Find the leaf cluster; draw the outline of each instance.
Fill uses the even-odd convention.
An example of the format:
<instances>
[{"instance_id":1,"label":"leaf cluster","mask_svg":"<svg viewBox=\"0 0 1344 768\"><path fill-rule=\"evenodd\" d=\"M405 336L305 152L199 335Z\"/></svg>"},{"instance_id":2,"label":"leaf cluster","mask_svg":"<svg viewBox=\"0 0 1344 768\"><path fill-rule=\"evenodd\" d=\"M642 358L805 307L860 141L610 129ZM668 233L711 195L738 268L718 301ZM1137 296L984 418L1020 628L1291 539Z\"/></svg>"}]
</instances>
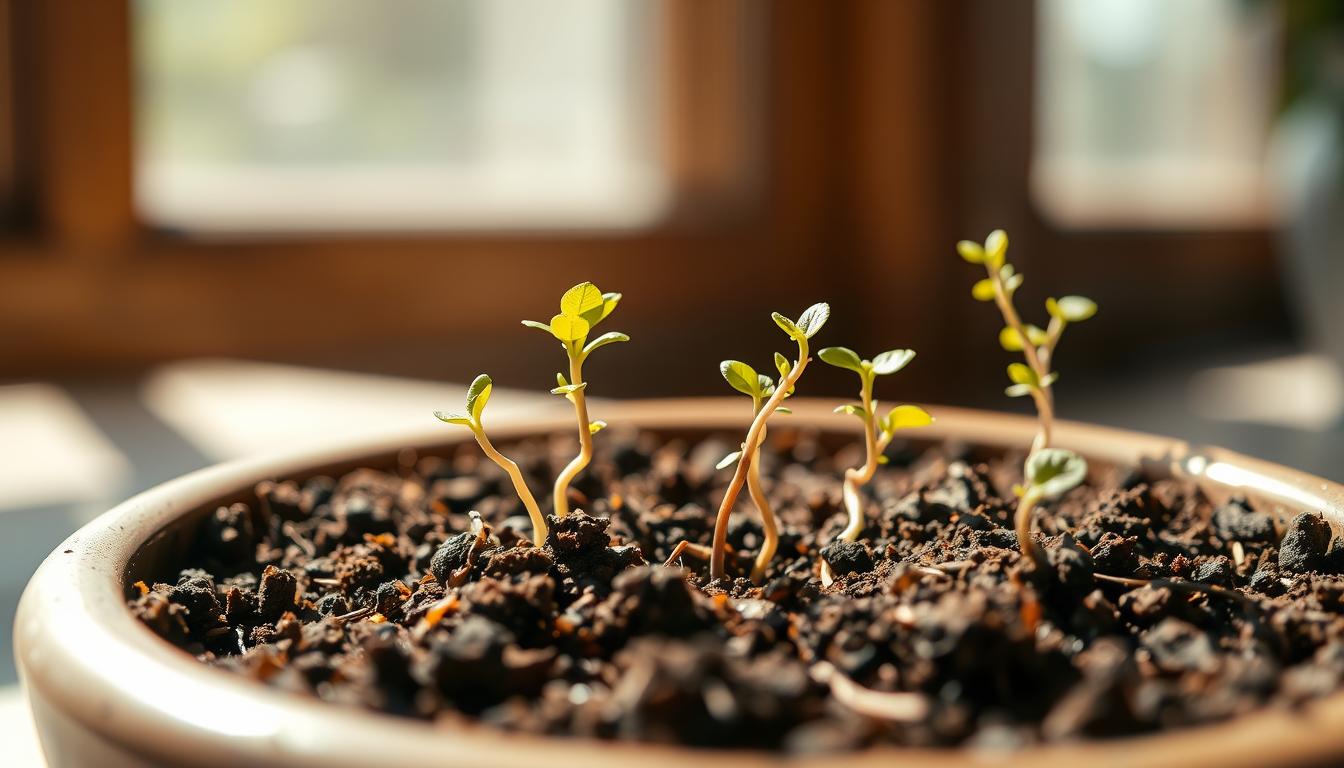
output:
<instances>
[{"instance_id":1,"label":"leaf cluster","mask_svg":"<svg viewBox=\"0 0 1344 768\"><path fill-rule=\"evenodd\" d=\"M1084 321L1094 316L1098 309L1096 303L1083 296L1070 295L1046 300L1045 307L1051 319L1046 330L1032 324L1021 323L1021 331L1009 323L999 333L1000 346L1007 352L1023 351L1030 346L1038 360L1048 361L1064 330L1070 324ZM1006 317L1010 312L1014 295L1025 279L1006 258L1008 238L1004 230L996 230L987 237L984 245L964 240L957 243L957 251L966 262L985 266L987 275L972 286L971 295L979 301L1000 303ZM1031 366L1015 363L1008 366L1008 376L1012 383L1004 392L1011 397L1025 396L1050 387L1059 375L1055 372L1039 374ZM1017 318L1014 310L1011 317Z\"/></svg>"},{"instance_id":2,"label":"leaf cluster","mask_svg":"<svg viewBox=\"0 0 1344 768\"><path fill-rule=\"evenodd\" d=\"M911 349L888 350L877 355L871 360L861 358L855 351L844 347L828 347L818 351L818 358L831 366L852 371L860 377L862 392L870 393L877 376L894 374L908 365L917 354ZM848 403L835 408L836 412L847 413L866 421L870 417L876 419L875 425L885 438L898 430L923 426L932 423L932 417L921 408L911 405L900 405L893 408L884 416L878 417L876 413L879 405L876 400L871 400L872 415L863 403Z\"/></svg>"},{"instance_id":3,"label":"leaf cluster","mask_svg":"<svg viewBox=\"0 0 1344 768\"><path fill-rule=\"evenodd\" d=\"M1086 460L1072 451L1056 448L1047 448L1035 452L1028 459L1025 465L1024 472L1026 487L1024 492L1033 494L1041 499L1056 499L1081 484L1086 478L1088 467Z\"/></svg>"},{"instance_id":4,"label":"leaf cluster","mask_svg":"<svg viewBox=\"0 0 1344 768\"><path fill-rule=\"evenodd\" d=\"M603 293L592 282L583 282L565 291L560 300L559 311L548 323L529 320L522 321L522 325L547 332L563 344L570 353L584 359L598 348L612 343L629 341L628 335L618 332L607 332L589 341L588 337L593 330L614 311L622 297L618 292ZM555 394L572 394L573 390ZM562 382L561 388L571 385Z\"/></svg>"}]
</instances>

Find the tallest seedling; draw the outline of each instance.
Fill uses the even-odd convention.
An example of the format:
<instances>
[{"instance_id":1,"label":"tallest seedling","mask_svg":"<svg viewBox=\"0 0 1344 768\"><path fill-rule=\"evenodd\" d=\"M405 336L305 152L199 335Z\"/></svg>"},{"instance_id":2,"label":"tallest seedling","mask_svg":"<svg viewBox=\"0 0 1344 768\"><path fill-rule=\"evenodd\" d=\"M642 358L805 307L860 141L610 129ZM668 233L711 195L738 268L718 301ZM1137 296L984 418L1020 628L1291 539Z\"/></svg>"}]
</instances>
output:
<instances>
[{"instance_id":1,"label":"tallest seedling","mask_svg":"<svg viewBox=\"0 0 1344 768\"><path fill-rule=\"evenodd\" d=\"M975 299L996 304L1006 322L998 338L1004 350L1022 352L1026 363L1011 363L1006 370L1012 383L1005 391L1011 397L1030 395L1036 404L1039 420L1038 431L1024 467L1024 483L1016 489L1020 500L1015 516L1015 528L1021 552L1042 569L1046 564L1044 552L1031 536L1033 510L1043 501L1056 498L1084 481L1087 471L1086 460L1071 451L1051 447L1054 415L1053 384L1059 376L1050 370L1056 348L1064 330L1069 324L1084 321L1094 316L1098 308L1092 300L1079 296L1046 299L1046 309L1051 318L1046 329L1023 323L1013 303L1014 295L1024 279L1006 259L1009 238L1003 230L994 230L982 245L969 241L960 241L956 248L965 261L984 266L987 276L973 285L972 294Z\"/></svg>"},{"instance_id":2,"label":"tallest seedling","mask_svg":"<svg viewBox=\"0 0 1344 768\"><path fill-rule=\"evenodd\" d=\"M560 312L552 317L548 324L524 319L523 325L547 332L561 343L567 355L569 374L556 373L557 387L551 390L552 394L564 396L574 404L578 425L580 452L558 475L553 490L553 507L555 516L562 517L569 513L568 490L575 477L590 463L593 452L592 435L606 426L605 422L590 420L585 395L587 383L583 377L583 364L592 352L605 345L630 340L626 333L608 332L589 340L589 335L617 306L621 298L621 293L602 293L592 282L583 282L569 289L560 298Z\"/></svg>"}]
</instances>

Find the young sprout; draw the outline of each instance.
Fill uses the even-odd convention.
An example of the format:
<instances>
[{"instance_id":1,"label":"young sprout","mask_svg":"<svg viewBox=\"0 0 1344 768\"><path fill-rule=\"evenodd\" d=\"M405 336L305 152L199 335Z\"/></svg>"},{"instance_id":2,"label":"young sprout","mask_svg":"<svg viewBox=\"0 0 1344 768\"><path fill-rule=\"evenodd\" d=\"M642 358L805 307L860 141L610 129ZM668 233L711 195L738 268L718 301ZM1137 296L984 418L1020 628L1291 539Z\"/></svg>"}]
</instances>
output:
<instances>
[{"instance_id":1,"label":"young sprout","mask_svg":"<svg viewBox=\"0 0 1344 768\"><path fill-rule=\"evenodd\" d=\"M1014 489L1019 495L1019 502L1015 517L1015 529L1021 551L1040 569L1047 566L1046 554L1031 536L1033 513L1037 505L1042 501L1055 499L1082 483L1086 477L1088 467L1084 459L1072 451L1047 448L1035 452L1027 459L1024 470L1024 485Z\"/></svg>"},{"instance_id":2,"label":"young sprout","mask_svg":"<svg viewBox=\"0 0 1344 768\"><path fill-rule=\"evenodd\" d=\"M818 355L822 361L832 366L853 371L860 377L860 402L839 406L836 411L854 415L863 422L866 456L864 465L846 470L843 487L843 499L848 515L848 523L837 539L849 542L857 540L865 524L859 490L872 480L878 465L886 460L883 454L898 430L927 426L934 420L927 412L915 405L897 405L882 417L878 417L879 403L872 397L876 376L895 374L915 358L914 350L899 349L883 352L871 360L861 359L857 353L845 347L828 347L819 351ZM829 569L823 560L823 569Z\"/></svg>"},{"instance_id":3,"label":"young sprout","mask_svg":"<svg viewBox=\"0 0 1344 768\"><path fill-rule=\"evenodd\" d=\"M1054 415L1052 386L1059 376L1050 370L1055 349L1067 324L1084 321L1096 314L1097 304L1081 295L1047 299L1046 307L1051 318L1046 329L1023 323L1013 303L1013 296L1025 278L1005 259L1009 239L1003 230L994 230L982 245L964 240L957 244L957 251L968 263L984 265L987 276L973 285L972 294L977 300L995 302L1006 323L999 336L1000 344L1006 351L1022 351L1026 363L1013 363L1008 366L1008 375L1012 383L1005 391L1011 397L1031 395L1038 410L1039 430L1032 447L1032 453L1050 447Z\"/></svg>"},{"instance_id":4,"label":"young sprout","mask_svg":"<svg viewBox=\"0 0 1344 768\"><path fill-rule=\"evenodd\" d=\"M517 463L506 457L495 448L484 431L482 415L492 390L492 380L487 374L479 374L468 388L466 400L466 415L436 411L434 415L446 423L469 427L485 455L508 473L521 502L527 510L533 526L533 543L539 547L544 544L548 531L548 527L535 499L527 485Z\"/></svg>"},{"instance_id":5,"label":"young sprout","mask_svg":"<svg viewBox=\"0 0 1344 768\"><path fill-rule=\"evenodd\" d=\"M585 361L593 351L608 344L630 340L626 333L608 332L588 341L590 332L615 309L621 298L621 293L602 293L592 282L584 282L569 288L560 299L560 311L547 324L524 319L523 325L547 332L563 344L568 360L569 378L562 373L556 373L557 387L551 390L552 394L563 396L574 404L577 418L580 447L579 453L558 475L553 488L553 507L556 515L562 517L569 513L568 489L574 479L591 461L593 450L592 435L604 428L606 422L589 420L585 394L587 383L583 378L582 368Z\"/></svg>"},{"instance_id":6,"label":"young sprout","mask_svg":"<svg viewBox=\"0 0 1344 768\"><path fill-rule=\"evenodd\" d=\"M736 469L722 500L715 522L714 535L710 556L710 577L717 580L725 576L724 551L726 547L729 519L736 500L749 474L762 440L767 420L780 406L785 397L791 394L809 361L809 339L818 332L828 319L830 311L828 304L820 303L809 306L796 322L776 312L771 315L776 324L797 343L798 357L789 367L786 359L781 367L781 377L774 389L757 411L744 441Z\"/></svg>"},{"instance_id":7,"label":"young sprout","mask_svg":"<svg viewBox=\"0 0 1344 768\"><path fill-rule=\"evenodd\" d=\"M747 471L747 485L751 499L761 513L764 535L762 547L755 560L751 574L752 581L758 583L763 579L765 569L776 553L779 539L777 521L762 486L759 460L752 460ZM759 416L766 402L776 391L777 383L767 375L757 373L750 365L739 361L729 360L720 363L720 372L732 388L752 398L753 418ZM775 364L780 373L780 384L784 381L790 369L789 363L783 355L776 353ZM745 449L745 442L741 449L726 456L716 467L721 469L731 465L738 460ZM767 428L763 423L757 443L752 450L753 456L757 456L767 434ZM789 409L777 407L776 412L787 413ZM785 399L792 394L792 389L784 392Z\"/></svg>"}]
</instances>

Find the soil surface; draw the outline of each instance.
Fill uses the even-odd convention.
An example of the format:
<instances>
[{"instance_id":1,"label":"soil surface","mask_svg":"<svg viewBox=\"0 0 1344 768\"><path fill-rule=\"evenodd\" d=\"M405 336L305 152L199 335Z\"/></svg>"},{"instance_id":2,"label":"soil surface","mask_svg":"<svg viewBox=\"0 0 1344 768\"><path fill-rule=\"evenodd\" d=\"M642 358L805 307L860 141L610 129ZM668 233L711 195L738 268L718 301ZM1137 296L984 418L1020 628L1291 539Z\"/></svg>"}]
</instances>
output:
<instances>
[{"instance_id":1,"label":"soil surface","mask_svg":"<svg viewBox=\"0 0 1344 768\"><path fill-rule=\"evenodd\" d=\"M1148 481L1135 471L1108 469L1037 515L1037 536L1049 555L1050 569L1036 570L1020 556L1011 521L1021 455L985 462L950 444L919 453L895 449L866 490L868 525L860 543L824 550L838 577L827 587L819 577L819 550L844 526L840 475L861 460L858 445L825 445L814 433L773 427L762 470L782 526L780 551L760 587L744 578L761 539L759 518L744 491L730 531L732 581L707 583L707 565L688 556L680 569L661 565L678 541L710 542L713 514L732 471L714 466L733 447L733 437L679 438L610 430L598 438L596 459L573 488L574 514L555 520L544 548L532 547L528 521L505 476L468 442L444 458L403 454L396 469L261 483L250 501L214 509L198 530L196 546L174 582L129 587L129 607L152 631L209 664L287 691L416 718L534 733L802 752L850 750L881 744L1010 748L1041 742L1119 736L1227 719L1265 706L1289 707L1338 690L1344 671L1344 544L1317 513L1283 517L1236 499L1216 506L1183 481ZM571 435L503 447L522 464L540 501L574 448Z\"/></svg>"}]
</instances>

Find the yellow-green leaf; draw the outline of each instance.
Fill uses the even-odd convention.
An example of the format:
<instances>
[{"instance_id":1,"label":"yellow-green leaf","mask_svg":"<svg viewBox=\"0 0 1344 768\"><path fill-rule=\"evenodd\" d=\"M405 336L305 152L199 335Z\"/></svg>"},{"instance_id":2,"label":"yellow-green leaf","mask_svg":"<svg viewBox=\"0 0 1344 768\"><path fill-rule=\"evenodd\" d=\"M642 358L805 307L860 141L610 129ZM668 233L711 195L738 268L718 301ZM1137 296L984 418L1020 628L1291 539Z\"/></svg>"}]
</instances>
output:
<instances>
[{"instance_id":1,"label":"yellow-green leaf","mask_svg":"<svg viewBox=\"0 0 1344 768\"><path fill-rule=\"evenodd\" d=\"M720 371L722 376L733 389L749 396L756 397L760 396L759 385L759 374L749 365L740 361L730 360L720 362Z\"/></svg>"},{"instance_id":2,"label":"yellow-green leaf","mask_svg":"<svg viewBox=\"0 0 1344 768\"><path fill-rule=\"evenodd\" d=\"M1080 322L1088 319L1095 315L1098 309L1096 303L1086 297L1078 296L1065 296L1057 300L1053 298L1047 299L1046 306L1048 312L1054 317L1067 322Z\"/></svg>"},{"instance_id":3,"label":"yellow-green leaf","mask_svg":"<svg viewBox=\"0 0 1344 768\"><path fill-rule=\"evenodd\" d=\"M780 406L775 409L775 413L779 414L790 415L793 413L789 407Z\"/></svg>"},{"instance_id":4,"label":"yellow-green leaf","mask_svg":"<svg viewBox=\"0 0 1344 768\"><path fill-rule=\"evenodd\" d=\"M570 384L559 386L550 390L551 394L559 395L563 395L567 397L571 396L575 392L580 391L586 387L587 382L582 382L577 384Z\"/></svg>"},{"instance_id":5,"label":"yellow-green leaf","mask_svg":"<svg viewBox=\"0 0 1344 768\"><path fill-rule=\"evenodd\" d=\"M1054 448L1047 448L1033 453L1027 460L1024 470L1025 478L1028 484L1038 489L1043 497L1049 499L1056 498L1082 483L1086 478L1088 468L1087 461L1072 451Z\"/></svg>"},{"instance_id":6,"label":"yellow-green leaf","mask_svg":"<svg viewBox=\"0 0 1344 768\"><path fill-rule=\"evenodd\" d=\"M492 388L492 380L487 374L479 374L468 387L466 399L466 408L471 419L478 422L491 394Z\"/></svg>"},{"instance_id":7,"label":"yellow-green leaf","mask_svg":"<svg viewBox=\"0 0 1344 768\"><path fill-rule=\"evenodd\" d=\"M585 282L574 286L566 291L562 296L560 303L561 314L577 317L596 308L603 308L604 301L602 292L591 282Z\"/></svg>"},{"instance_id":8,"label":"yellow-green leaf","mask_svg":"<svg viewBox=\"0 0 1344 768\"><path fill-rule=\"evenodd\" d=\"M976 282L972 287L971 291L972 295L976 300L983 301L992 301L995 297L995 289L993 281L987 277Z\"/></svg>"},{"instance_id":9,"label":"yellow-green leaf","mask_svg":"<svg viewBox=\"0 0 1344 768\"><path fill-rule=\"evenodd\" d=\"M873 369L877 374L886 375L896 373L908 365L917 354L911 349L897 349L883 352L876 356L872 362Z\"/></svg>"},{"instance_id":10,"label":"yellow-green leaf","mask_svg":"<svg viewBox=\"0 0 1344 768\"><path fill-rule=\"evenodd\" d=\"M556 378L557 382L557 386L563 387L569 384L563 373L557 371Z\"/></svg>"},{"instance_id":11,"label":"yellow-green leaf","mask_svg":"<svg viewBox=\"0 0 1344 768\"><path fill-rule=\"evenodd\" d=\"M602 304L587 311L581 315L585 320L589 322L590 327L595 327L603 320L612 313L622 298L622 294L615 292L610 292L602 295Z\"/></svg>"},{"instance_id":12,"label":"yellow-green leaf","mask_svg":"<svg viewBox=\"0 0 1344 768\"><path fill-rule=\"evenodd\" d=\"M589 323L576 315L558 314L551 319L550 329L555 338L563 342L573 342L585 338L590 329Z\"/></svg>"},{"instance_id":13,"label":"yellow-green leaf","mask_svg":"<svg viewBox=\"0 0 1344 768\"><path fill-rule=\"evenodd\" d=\"M863 375L865 371L861 358L853 351L844 347L828 347L820 350L817 355L821 360L829 365L839 368L848 369Z\"/></svg>"},{"instance_id":14,"label":"yellow-green leaf","mask_svg":"<svg viewBox=\"0 0 1344 768\"><path fill-rule=\"evenodd\" d=\"M582 353L585 357L595 350L603 346L614 343L629 341L629 337L625 333L617 332L608 332L588 342L583 348Z\"/></svg>"},{"instance_id":15,"label":"yellow-green leaf","mask_svg":"<svg viewBox=\"0 0 1344 768\"><path fill-rule=\"evenodd\" d=\"M853 415L863 419L866 415L866 412L860 404L849 403L836 407L833 412L838 413L843 413Z\"/></svg>"},{"instance_id":16,"label":"yellow-green leaf","mask_svg":"<svg viewBox=\"0 0 1344 768\"><path fill-rule=\"evenodd\" d=\"M470 418L458 414L439 411L435 411L434 416L438 419L447 423L452 424L466 426L471 426L472 422Z\"/></svg>"},{"instance_id":17,"label":"yellow-green leaf","mask_svg":"<svg viewBox=\"0 0 1344 768\"><path fill-rule=\"evenodd\" d=\"M1013 327L1007 327L1002 328L999 334L999 341L1003 349L1007 351L1020 351L1024 349L1024 345L1021 336Z\"/></svg>"},{"instance_id":18,"label":"yellow-green leaf","mask_svg":"<svg viewBox=\"0 0 1344 768\"><path fill-rule=\"evenodd\" d=\"M980 264L984 262L985 258L985 253L984 249L980 244L967 240L962 240L957 243L956 248L960 256L966 261L973 264Z\"/></svg>"},{"instance_id":19,"label":"yellow-green leaf","mask_svg":"<svg viewBox=\"0 0 1344 768\"><path fill-rule=\"evenodd\" d=\"M807 338L813 337L824 325L828 319L830 314L829 304L823 302L814 304L807 308L800 316L795 326L803 332Z\"/></svg>"},{"instance_id":20,"label":"yellow-green leaf","mask_svg":"<svg viewBox=\"0 0 1344 768\"><path fill-rule=\"evenodd\" d=\"M1032 393L1032 386L1025 384L1014 384L1005 388L1005 394L1010 397L1020 397L1028 395Z\"/></svg>"},{"instance_id":21,"label":"yellow-green leaf","mask_svg":"<svg viewBox=\"0 0 1344 768\"><path fill-rule=\"evenodd\" d=\"M1012 363L1007 366L1007 371L1009 379L1016 384L1028 385L1033 387L1039 384L1038 378L1033 370L1028 366L1022 363Z\"/></svg>"},{"instance_id":22,"label":"yellow-green leaf","mask_svg":"<svg viewBox=\"0 0 1344 768\"><path fill-rule=\"evenodd\" d=\"M527 320L520 321L524 326L545 331L549 333L551 332L551 326L537 321Z\"/></svg>"},{"instance_id":23,"label":"yellow-green leaf","mask_svg":"<svg viewBox=\"0 0 1344 768\"><path fill-rule=\"evenodd\" d=\"M589 430L590 434L595 434L608 426L606 422L602 420L594 420L589 425Z\"/></svg>"},{"instance_id":24,"label":"yellow-green leaf","mask_svg":"<svg viewBox=\"0 0 1344 768\"><path fill-rule=\"evenodd\" d=\"M786 357L780 353L776 352L773 357L776 369L779 373L782 380L787 377L791 369L790 363Z\"/></svg>"},{"instance_id":25,"label":"yellow-green leaf","mask_svg":"<svg viewBox=\"0 0 1344 768\"><path fill-rule=\"evenodd\" d=\"M994 269L998 269L1005 263L1008 246L1008 236L1002 229L996 229L987 237L984 248L985 254L985 263Z\"/></svg>"},{"instance_id":26,"label":"yellow-green leaf","mask_svg":"<svg viewBox=\"0 0 1344 768\"><path fill-rule=\"evenodd\" d=\"M900 405L893 408L884 419L883 424L884 431L889 433L904 429L923 427L933 423L933 417L921 408L914 405Z\"/></svg>"},{"instance_id":27,"label":"yellow-green leaf","mask_svg":"<svg viewBox=\"0 0 1344 768\"><path fill-rule=\"evenodd\" d=\"M806 339L807 337L804 331L797 326L792 320L777 312L772 312L772 318L776 324L788 334L793 340L800 341Z\"/></svg>"}]
</instances>

